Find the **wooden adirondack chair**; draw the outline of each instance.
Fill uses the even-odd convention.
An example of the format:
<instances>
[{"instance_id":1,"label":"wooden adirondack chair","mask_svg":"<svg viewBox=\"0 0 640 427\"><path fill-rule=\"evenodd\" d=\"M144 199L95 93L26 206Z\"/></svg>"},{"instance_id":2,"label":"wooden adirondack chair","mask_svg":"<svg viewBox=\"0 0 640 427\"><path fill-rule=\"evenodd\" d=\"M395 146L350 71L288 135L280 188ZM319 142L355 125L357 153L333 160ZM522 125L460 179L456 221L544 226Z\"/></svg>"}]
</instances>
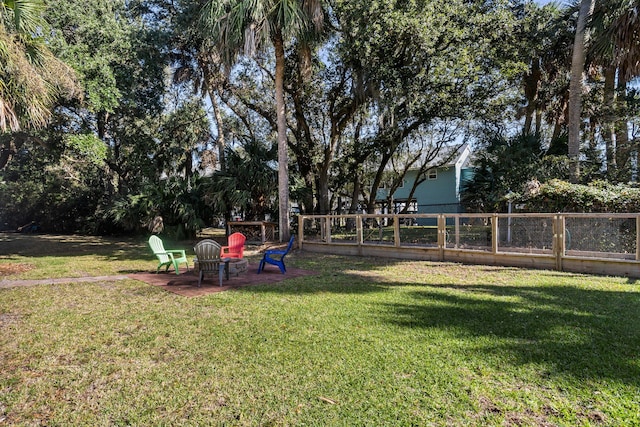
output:
<instances>
[{"instance_id":1,"label":"wooden adirondack chair","mask_svg":"<svg viewBox=\"0 0 640 427\"><path fill-rule=\"evenodd\" d=\"M228 238L228 245L221 248L221 257L226 258L233 258L242 259L243 257L244 243L245 245L246 237L241 233L237 232L232 234Z\"/></svg>"},{"instance_id":2,"label":"wooden adirondack chair","mask_svg":"<svg viewBox=\"0 0 640 427\"><path fill-rule=\"evenodd\" d=\"M149 238L149 244L153 252L157 257L159 261L156 274L157 274L162 266L166 266L166 272L172 264L177 276L179 273L179 263L185 263L187 267L187 272L189 268L188 262L185 251L181 249L175 250L168 250L164 248L162 240L154 235Z\"/></svg>"},{"instance_id":3,"label":"wooden adirondack chair","mask_svg":"<svg viewBox=\"0 0 640 427\"><path fill-rule=\"evenodd\" d=\"M262 260L260 262L258 270L258 275L263 270L265 264L270 264L278 266L283 275L286 273L286 268L284 263L284 259L291 249L295 240L295 236L292 235L287 246L285 250L277 249L269 249L264 252Z\"/></svg>"},{"instance_id":4,"label":"wooden adirondack chair","mask_svg":"<svg viewBox=\"0 0 640 427\"><path fill-rule=\"evenodd\" d=\"M199 274L198 288L200 287L205 273L217 273L219 277L219 283L221 287L226 265L229 259L222 259L220 255L221 253L221 247L218 243L211 239L204 239L196 244L194 248L196 255L196 260L194 263L194 268Z\"/></svg>"}]
</instances>

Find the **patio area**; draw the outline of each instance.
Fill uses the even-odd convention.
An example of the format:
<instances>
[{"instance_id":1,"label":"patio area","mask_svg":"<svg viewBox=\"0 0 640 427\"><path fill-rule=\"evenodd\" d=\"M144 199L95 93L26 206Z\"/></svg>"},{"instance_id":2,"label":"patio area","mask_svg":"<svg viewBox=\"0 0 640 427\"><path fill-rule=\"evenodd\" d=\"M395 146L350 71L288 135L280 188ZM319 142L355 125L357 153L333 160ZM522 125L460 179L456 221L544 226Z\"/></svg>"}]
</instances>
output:
<instances>
[{"instance_id":1,"label":"patio area","mask_svg":"<svg viewBox=\"0 0 640 427\"><path fill-rule=\"evenodd\" d=\"M128 274L129 278L142 281L151 285L160 287L170 292L187 297L194 297L250 286L275 284L287 279L320 274L316 272L287 266L287 273L283 274L275 267L266 267L261 273L257 274L258 262L249 264L248 271L236 276L232 275L227 279L223 279L223 286L219 286L217 275L206 275L200 288L198 285L198 275L191 268L188 272L186 268L180 269L180 274L176 275L173 271L156 273L152 271Z\"/></svg>"}]
</instances>

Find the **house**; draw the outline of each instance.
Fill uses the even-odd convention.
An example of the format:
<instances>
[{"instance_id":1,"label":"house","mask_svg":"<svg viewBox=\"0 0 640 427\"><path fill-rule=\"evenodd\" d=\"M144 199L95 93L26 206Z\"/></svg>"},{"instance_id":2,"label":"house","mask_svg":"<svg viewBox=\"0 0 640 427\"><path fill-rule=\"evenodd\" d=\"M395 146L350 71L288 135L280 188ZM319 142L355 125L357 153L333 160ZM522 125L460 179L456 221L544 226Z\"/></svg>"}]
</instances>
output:
<instances>
[{"instance_id":1,"label":"house","mask_svg":"<svg viewBox=\"0 0 640 427\"><path fill-rule=\"evenodd\" d=\"M460 148L456 157L444 165L428 170L426 179L417 186L412 198L410 198L411 189L419 174L419 170L409 170L405 176L403 185L396 190L391 198L392 206L391 213L400 213L408 204L407 213L455 213L462 212L462 207L460 203L460 192L462 183L471 178L473 174L473 168L468 166L471 151L469 145L465 144ZM379 189L377 199L381 207L381 212L389 212L387 205L389 200L387 189ZM418 225L431 225L432 220L418 220Z\"/></svg>"}]
</instances>

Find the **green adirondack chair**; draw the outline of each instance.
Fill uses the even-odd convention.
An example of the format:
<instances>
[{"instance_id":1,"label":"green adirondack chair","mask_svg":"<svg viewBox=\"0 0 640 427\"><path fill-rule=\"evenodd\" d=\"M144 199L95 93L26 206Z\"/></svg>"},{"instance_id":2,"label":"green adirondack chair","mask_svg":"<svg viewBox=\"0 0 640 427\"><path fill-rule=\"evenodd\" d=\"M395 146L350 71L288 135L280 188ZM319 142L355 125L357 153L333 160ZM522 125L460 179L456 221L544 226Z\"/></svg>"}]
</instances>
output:
<instances>
[{"instance_id":1,"label":"green adirondack chair","mask_svg":"<svg viewBox=\"0 0 640 427\"><path fill-rule=\"evenodd\" d=\"M154 235L149 238L149 244L153 252L157 257L159 261L156 274L157 274L162 266L166 266L165 272L167 271L172 264L177 276L179 273L179 264L185 262L188 272L189 268L188 262L185 251L181 249L177 250L168 250L164 248L162 240Z\"/></svg>"}]
</instances>

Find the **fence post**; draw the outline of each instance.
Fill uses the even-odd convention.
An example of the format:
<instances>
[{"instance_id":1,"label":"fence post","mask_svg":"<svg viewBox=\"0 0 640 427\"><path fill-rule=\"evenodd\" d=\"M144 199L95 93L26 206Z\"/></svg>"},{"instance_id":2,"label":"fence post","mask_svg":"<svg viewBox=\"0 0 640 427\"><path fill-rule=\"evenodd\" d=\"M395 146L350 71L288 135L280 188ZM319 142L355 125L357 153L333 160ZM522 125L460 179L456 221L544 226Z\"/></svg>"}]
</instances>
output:
<instances>
[{"instance_id":1,"label":"fence post","mask_svg":"<svg viewBox=\"0 0 640 427\"><path fill-rule=\"evenodd\" d=\"M362 217L361 215L357 215L355 216L356 226L356 238L358 246L361 246L363 242L363 228Z\"/></svg>"},{"instance_id":2,"label":"fence post","mask_svg":"<svg viewBox=\"0 0 640 427\"><path fill-rule=\"evenodd\" d=\"M304 237L304 221L305 217L303 215L299 215L298 218L298 246L299 250L302 250L303 243Z\"/></svg>"},{"instance_id":3,"label":"fence post","mask_svg":"<svg viewBox=\"0 0 640 427\"><path fill-rule=\"evenodd\" d=\"M327 215L324 219L325 219L325 235L326 241L327 243L331 243L332 240L331 235L331 217Z\"/></svg>"},{"instance_id":4,"label":"fence post","mask_svg":"<svg viewBox=\"0 0 640 427\"><path fill-rule=\"evenodd\" d=\"M446 239L446 219L444 215L440 214L437 221L438 225L438 236L437 234L439 253L439 259L441 262L445 260L444 251Z\"/></svg>"},{"instance_id":5,"label":"fence post","mask_svg":"<svg viewBox=\"0 0 640 427\"><path fill-rule=\"evenodd\" d=\"M494 213L491 218L491 231L492 235L491 238L492 254L496 254L498 250L498 232L499 234L498 225L498 215Z\"/></svg>"},{"instance_id":6,"label":"fence post","mask_svg":"<svg viewBox=\"0 0 640 427\"><path fill-rule=\"evenodd\" d=\"M394 215L393 218L394 224L393 222L394 234L394 246L396 247L400 247L400 242L401 244L400 237L400 228L399 219L398 215Z\"/></svg>"},{"instance_id":7,"label":"fence post","mask_svg":"<svg viewBox=\"0 0 640 427\"><path fill-rule=\"evenodd\" d=\"M636 217L636 260L640 262L640 215L639 215L637 216Z\"/></svg>"},{"instance_id":8,"label":"fence post","mask_svg":"<svg viewBox=\"0 0 640 427\"><path fill-rule=\"evenodd\" d=\"M565 237L564 239L566 223L565 222L565 217L562 215L555 215L553 220L554 234L554 238L553 243L554 247L553 250L556 260L556 268L559 272L563 270L563 260L565 244Z\"/></svg>"}]
</instances>

